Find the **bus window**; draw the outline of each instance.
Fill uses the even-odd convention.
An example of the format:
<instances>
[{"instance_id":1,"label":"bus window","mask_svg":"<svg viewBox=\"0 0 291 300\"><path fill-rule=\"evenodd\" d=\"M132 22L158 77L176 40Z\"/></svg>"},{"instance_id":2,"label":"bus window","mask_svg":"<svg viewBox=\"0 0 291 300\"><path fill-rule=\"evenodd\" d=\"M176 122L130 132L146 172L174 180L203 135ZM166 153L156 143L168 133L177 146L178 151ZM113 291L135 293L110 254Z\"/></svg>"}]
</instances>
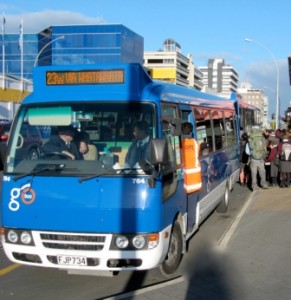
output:
<instances>
[{"instance_id":1,"label":"bus window","mask_svg":"<svg viewBox=\"0 0 291 300\"><path fill-rule=\"evenodd\" d=\"M172 167L173 166L180 165L181 163L181 153L179 137L172 134L172 126L171 120L176 119L177 119L178 115L177 109L176 106L170 105L163 105L162 110L162 122L163 136L167 139L168 145L168 149L169 161Z\"/></svg>"},{"instance_id":2,"label":"bus window","mask_svg":"<svg viewBox=\"0 0 291 300\"><path fill-rule=\"evenodd\" d=\"M232 111L224 111L226 135L226 142L228 147L236 144L236 140L235 119Z\"/></svg>"},{"instance_id":3,"label":"bus window","mask_svg":"<svg viewBox=\"0 0 291 300\"><path fill-rule=\"evenodd\" d=\"M9 152L9 171L14 172L22 172L22 170L29 169L33 170L38 165L48 163L56 163L63 164L62 161L67 160L61 153L57 155L54 151L47 153L51 147L45 147L46 143L54 136L57 138L60 127L67 126L71 126L74 132L73 142L79 149L82 134L89 136L87 143L96 147L99 159L109 151L115 158L111 160L113 164L118 163L121 167L125 162L125 157L129 147L134 139L133 130L135 123L139 121L144 121L148 123L150 130L150 134L152 138L156 138L156 119L154 113L154 106L150 104L130 103L132 104L118 103L93 103L73 103L65 107L60 107L56 105L43 106L41 109L33 106L28 107L23 106L16 118L16 125L12 143ZM80 159L78 160L66 161L66 165L71 167L66 169L67 173L80 175L84 174L88 175L96 173L101 166L102 159L99 165L95 165L91 162ZM24 135L27 124L38 132L46 130L42 140L37 146L33 140L30 140ZM22 148L21 140L27 144L25 149L29 149L26 153L19 153ZM34 155L33 161L30 157L30 150L34 148L39 155Z\"/></svg>"},{"instance_id":4,"label":"bus window","mask_svg":"<svg viewBox=\"0 0 291 300\"><path fill-rule=\"evenodd\" d=\"M194 111L197 140L200 146L200 155L206 155L213 151L213 143L212 130L210 118L210 111L206 109L199 108L195 108Z\"/></svg>"},{"instance_id":5,"label":"bus window","mask_svg":"<svg viewBox=\"0 0 291 300\"><path fill-rule=\"evenodd\" d=\"M219 150L225 147L225 137L224 124L223 113L222 111L214 110L212 113L213 126L215 141L215 150Z\"/></svg>"}]
</instances>

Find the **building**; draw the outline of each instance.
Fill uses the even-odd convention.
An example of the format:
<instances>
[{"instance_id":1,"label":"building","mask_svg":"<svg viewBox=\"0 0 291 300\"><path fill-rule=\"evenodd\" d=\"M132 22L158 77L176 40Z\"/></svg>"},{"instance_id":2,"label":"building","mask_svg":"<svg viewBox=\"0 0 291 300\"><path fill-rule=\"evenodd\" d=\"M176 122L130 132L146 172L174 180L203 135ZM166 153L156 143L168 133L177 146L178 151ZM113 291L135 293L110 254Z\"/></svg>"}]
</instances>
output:
<instances>
[{"instance_id":1,"label":"building","mask_svg":"<svg viewBox=\"0 0 291 300\"><path fill-rule=\"evenodd\" d=\"M241 96L243 101L258 108L261 112L261 116L262 124L263 127L269 127L268 113L269 109L269 101L268 97L264 95L264 91L261 89L256 89L252 88L251 84L247 82L243 82L238 89L238 92Z\"/></svg>"},{"instance_id":2,"label":"building","mask_svg":"<svg viewBox=\"0 0 291 300\"><path fill-rule=\"evenodd\" d=\"M28 79L32 79L32 71L34 66L53 65L80 64L84 64L128 62L134 62L143 63L144 42L143 38L126 27L122 25L103 25L72 25L52 26L43 30L37 34L22 34L22 43L20 43L20 34L4 34L4 46L0 50L1 65L3 66L3 58L4 60L4 72L12 76ZM21 72L21 66L23 66L23 72Z\"/></svg>"},{"instance_id":3,"label":"building","mask_svg":"<svg viewBox=\"0 0 291 300\"><path fill-rule=\"evenodd\" d=\"M38 34L23 34L21 40L19 34L5 34L3 37L4 42L0 50L0 57L2 69L2 74L15 77L13 78L32 79L32 71L35 59L37 57L39 46L39 39Z\"/></svg>"},{"instance_id":4,"label":"building","mask_svg":"<svg viewBox=\"0 0 291 300\"><path fill-rule=\"evenodd\" d=\"M227 97L233 92L237 92L239 76L232 66L225 64L224 59L209 59L208 66L199 67L203 75L203 80L202 78L203 86L203 91L208 92L217 93Z\"/></svg>"},{"instance_id":5,"label":"building","mask_svg":"<svg viewBox=\"0 0 291 300\"><path fill-rule=\"evenodd\" d=\"M5 119L12 120L23 98L27 96L32 90L33 86L31 80L27 80L25 79L21 82L18 77L16 77L9 75L5 75L4 79L2 73L0 76L0 120ZM4 87L5 84L5 89Z\"/></svg>"},{"instance_id":6,"label":"building","mask_svg":"<svg viewBox=\"0 0 291 300\"><path fill-rule=\"evenodd\" d=\"M159 80L183 86L200 90L202 89L202 73L198 68L194 66L191 55L186 56L181 53L181 46L177 42L172 39L166 39L163 45L163 50L155 51L144 51L144 65L149 71L150 76L155 80Z\"/></svg>"},{"instance_id":7,"label":"building","mask_svg":"<svg viewBox=\"0 0 291 300\"><path fill-rule=\"evenodd\" d=\"M32 74L34 66L55 65L85 64L112 63L128 63L130 62L143 64L144 41L142 37L121 24L111 25L100 24L102 25L82 25L52 26L43 30L36 34L4 34L3 37L4 42L0 48L0 57L2 68L0 95L0 106L5 108L0 111L0 119L9 117L15 113L15 109L11 110L15 101L18 105L33 86L27 81L32 80Z\"/></svg>"}]
</instances>

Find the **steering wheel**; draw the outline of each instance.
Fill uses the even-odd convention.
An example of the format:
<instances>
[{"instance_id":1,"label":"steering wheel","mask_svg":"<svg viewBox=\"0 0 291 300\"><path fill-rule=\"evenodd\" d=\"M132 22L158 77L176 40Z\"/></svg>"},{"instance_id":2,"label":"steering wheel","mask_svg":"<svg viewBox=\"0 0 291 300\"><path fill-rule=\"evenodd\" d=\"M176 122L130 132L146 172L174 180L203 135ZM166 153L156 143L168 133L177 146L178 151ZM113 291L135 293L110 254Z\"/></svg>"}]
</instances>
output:
<instances>
[{"instance_id":1,"label":"steering wheel","mask_svg":"<svg viewBox=\"0 0 291 300\"><path fill-rule=\"evenodd\" d=\"M43 153L42 156L45 160L46 158L53 159L63 159L72 160L72 158L65 153L59 152L45 152L47 153Z\"/></svg>"}]
</instances>

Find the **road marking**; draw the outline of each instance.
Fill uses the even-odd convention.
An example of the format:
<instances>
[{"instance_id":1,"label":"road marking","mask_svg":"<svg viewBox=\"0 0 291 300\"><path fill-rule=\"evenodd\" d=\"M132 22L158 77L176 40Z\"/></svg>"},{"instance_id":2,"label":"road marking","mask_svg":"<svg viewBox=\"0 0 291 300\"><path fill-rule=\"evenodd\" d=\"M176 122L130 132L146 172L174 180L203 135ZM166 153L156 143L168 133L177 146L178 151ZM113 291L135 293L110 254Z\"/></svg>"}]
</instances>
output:
<instances>
[{"instance_id":1,"label":"road marking","mask_svg":"<svg viewBox=\"0 0 291 300\"><path fill-rule=\"evenodd\" d=\"M184 279L181 275L180 277L176 278L175 279L166 281L159 284L155 284L145 288L141 288L141 289L126 293L117 295L112 297L107 298L103 298L103 300L116 300L125 299L129 297L140 295L144 293L159 289L171 285L179 283L184 281Z\"/></svg>"},{"instance_id":2,"label":"road marking","mask_svg":"<svg viewBox=\"0 0 291 300\"><path fill-rule=\"evenodd\" d=\"M8 266L8 267L1 269L0 270L0 276L6 275L8 273L20 267L21 265L16 263L14 264Z\"/></svg>"},{"instance_id":3,"label":"road marking","mask_svg":"<svg viewBox=\"0 0 291 300\"><path fill-rule=\"evenodd\" d=\"M242 218L244 214L252 202L257 193L258 192L252 192L244 205L237 215L237 216L228 229L225 233L220 240L218 244L220 249L226 249L228 243L233 234Z\"/></svg>"}]
</instances>

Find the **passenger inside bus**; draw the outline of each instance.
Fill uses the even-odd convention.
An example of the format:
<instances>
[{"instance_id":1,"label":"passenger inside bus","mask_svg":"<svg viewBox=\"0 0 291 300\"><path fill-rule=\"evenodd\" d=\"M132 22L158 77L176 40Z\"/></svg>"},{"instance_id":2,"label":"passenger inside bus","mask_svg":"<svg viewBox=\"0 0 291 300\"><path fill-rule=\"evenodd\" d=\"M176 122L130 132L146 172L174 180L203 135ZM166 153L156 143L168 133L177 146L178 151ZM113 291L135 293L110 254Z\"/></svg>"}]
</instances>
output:
<instances>
[{"instance_id":1,"label":"passenger inside bus","mask_svg":"<svg viewBox=\"0 0 291 300\"><path fill-rule=\"evenodd\" d=\"M80 134L79 151L83 156L84 160L97 160L98 158L98 154L96 146L92 144L90 144L90 138L88 133L84 132Z\"/></svg>"},{"instance_id":2,"label":"passenger inside bus","mask_svg":"<svg viewBox=\"0 0 291 300\"><path fill-rule=\"evenodd\" d=\"M184 122L182 125L182 134L183 138L193 138L193 125L189 122Z\"/></svg>"},{"instance_id":3,"label":"passenger inside bus","mask_svg":"<svg viewBox=\"0 0 291 300\"><path fill-rule=\"evenodd\" d=\"M148 123L144 122L145 121L140 121L135 124L133 134L135 138L131 145L130 146L126 155L125 160L126 164L130 166L131 167L135 166L139 161L144 160L150 160L150 142L149 127Z\"/></svg>"},{"instance_id":4,"label":"passenger inside bus","mask_svg":"<svg viewBox=\"0 0 291 300\"><path fill-rule=\"evenodd\" d=\"M200 155L202 155L203 156L208 154L209 152L209 145L207 141L207 140L206 136L203 140L203 142L201 142L200 147Z\"/></svg>"}]
</instances>

